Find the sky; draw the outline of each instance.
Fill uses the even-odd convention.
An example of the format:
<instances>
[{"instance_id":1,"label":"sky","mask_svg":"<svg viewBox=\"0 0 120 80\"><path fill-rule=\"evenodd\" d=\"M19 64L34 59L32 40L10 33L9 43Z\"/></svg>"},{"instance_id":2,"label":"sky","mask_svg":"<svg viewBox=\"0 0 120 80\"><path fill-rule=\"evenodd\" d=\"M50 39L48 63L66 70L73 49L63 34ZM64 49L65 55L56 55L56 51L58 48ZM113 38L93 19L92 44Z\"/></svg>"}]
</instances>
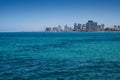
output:
<instances>
[{"instance_id":1,"label":"sky","mask_svg":"<svg viewBox=\"0 0 120 80\"><path fill-rule=\"evenodd\" d=\"M84 24L89 20L92 20L96 22L98 22L98 24L100 24L104 23L106 27L110 27L113 25L120 25L120 0L0 0L0 32L25 31L41 31L45 29L45 27L54 27L58 25L59 25L63 26L67 24L68 26L73 27L74 22Z\"/></svg>"}]
</instances>

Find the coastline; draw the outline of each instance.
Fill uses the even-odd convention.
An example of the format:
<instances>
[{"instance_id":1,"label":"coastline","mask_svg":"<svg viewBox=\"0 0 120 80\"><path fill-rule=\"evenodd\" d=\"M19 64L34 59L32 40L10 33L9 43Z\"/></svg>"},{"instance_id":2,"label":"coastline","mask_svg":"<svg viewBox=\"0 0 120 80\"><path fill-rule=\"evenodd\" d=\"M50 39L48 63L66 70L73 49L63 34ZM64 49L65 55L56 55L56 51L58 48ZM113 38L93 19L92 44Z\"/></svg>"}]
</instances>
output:
<instances>
[{"instance_id":1,"label":"coastline","mask_svg":"<svg viewBox=\"0 0 120 80\"><path fill-rule=\"evenodd\" d=\"M59 32L53 31L2 31L4 32L0 32L1 33L21 33L34 32L32 33L36 32L40 32L47 33L45 32L50 33L86 33L91 32L89 33L100 32L102 33L107 32L120 32L120 31L67 31L69 32L63 31Z\"/></svg>"}]
</instances>

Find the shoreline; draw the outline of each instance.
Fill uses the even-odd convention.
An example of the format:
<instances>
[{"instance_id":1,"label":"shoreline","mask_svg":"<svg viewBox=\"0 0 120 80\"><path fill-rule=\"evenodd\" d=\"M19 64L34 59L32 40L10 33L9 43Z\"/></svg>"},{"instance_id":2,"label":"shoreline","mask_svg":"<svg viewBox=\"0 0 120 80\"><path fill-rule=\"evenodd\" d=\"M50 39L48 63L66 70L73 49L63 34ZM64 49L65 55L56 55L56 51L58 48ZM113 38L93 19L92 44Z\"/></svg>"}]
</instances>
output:
<instances>
[{"instance_id":1,"label":"shoreline","mask_svg":"<svg viewBox=\"0 0 120 80\"><path fill-rule=\"evenodd\" d=\"M37 32L50 33L84 33L91 32L89 33L98 32L102 33L105 32L120 32L120 31L69 31L67 32L63 31L59 32L49 31L14 31L13 32L11 31L6 32L8 31L2 31L4 32L0 32L1 33L21 33L34 32L32 33Z\"/></svg>"}]
</instances>

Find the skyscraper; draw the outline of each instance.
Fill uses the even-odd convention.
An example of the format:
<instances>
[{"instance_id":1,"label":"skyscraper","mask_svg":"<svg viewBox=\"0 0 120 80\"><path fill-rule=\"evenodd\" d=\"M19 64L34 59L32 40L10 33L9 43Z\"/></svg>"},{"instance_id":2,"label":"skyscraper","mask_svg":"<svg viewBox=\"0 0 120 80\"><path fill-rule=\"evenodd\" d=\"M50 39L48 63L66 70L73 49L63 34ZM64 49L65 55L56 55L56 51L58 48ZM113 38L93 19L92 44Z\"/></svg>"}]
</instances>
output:
<instances>
[{"instance_id":1,"label":"skyscraper","mask_svg":"<svg viewBox=\"0 0 120 80\"><path fill-rule=\"evenodd\" d=\"M69 30L67 25L64 26L64 31L67 32L69 31L67 30Z\"/></svg>"},{"instance_id":2,"label":"skyscraper","mask_svg":"<svg viewBox=\"0 0 120 80\"><path fill-rule=\"evenodd\" d=\"M82 31L86 31L86 25L84 23L82 26Z\"/></svg>"},{"instance_id":3,"label":"skyscraper","mask_svg":"<svg viewBox=\"0 0 120 80\"><path fill-rule=\"evenodd\" d=\"M118 25L118 28L120 28L120 25Z\"/></svg>"},{"instance_id":4,"label":"skyscraper","mask_svg":"<svg viewBox=\"0 0 120 80\"><path fill-rule=\"evenodd\" d=\"M50 27L46 27L45 31L50 32L51 30L51 28Z\"/></svg>"},{"instance_id":5,"label":"skyscraper","mask_svg":"<svg viewBox=\"0 0 120 80\"><path fill-rule=\"evenodd\" d=\"M86 31L92 31L93 22L94 21L90 20L86 23Z\"/></svg>"},{"instance_id":6,"label":"skyscraper","mask_svg":"<svg viewBox=\"0 0 120 80\"><path fill-rule=\"evenodd\" d=\"M118 30L120 30L120 25L118 25Z\"/></svg>"},{"instance_id":7,"label":"skyscraper","mask_svg":"<svg viewBox=\"0 0 120 80\"><path fill-rule=\"evenodd\" d=\"M74 23L74 31L77 31L78 30L78 26L77 23Z\"/></svg>"},{"instance_id":8,"label":"skyscraper","mask_svg":"<svg viewBox=\"0 0 120 80\"><path fill-rule=\"evenodd\" d=\"M57 32L58 30L58 28L57 27L53 27L53 32Z\"/></svg>"},{"instance_id":9,"label":"skyscraper","mask_svg":"<svg viewBox=\"0 0 120 80\"><path fill-rule=\"evenodd\" d=\"M104 29L105 25L103 24L101 24L101 30L104 31Z\"/></svg>"},{"instance_id":10,"label":"skyscraper","mask_svg":"<svg viewBox=\"0 0 120 80\"><path fill-rule=\"evenodd\" d=\"M58 25L58 31L61 32L62 30L62 26L60 25Z\"/></svg>"},{"instance_id":11,"label":"skyscraper","mask_svg":"<svg viewBox=\"0 0 120 80\"><path fill-rule=\"evenodd\" d=\"M78 28L77 31L81 31L82 29L81 24L78 24L77 27Z\"/></svg>"},{"instance_id":12,"label":"skyscraper","mask_svg":"<svg viewBox=\"0 0 120 80\"><path fill-rule=\"evenodd\" d=\"M92 29L92 31L96 31L99 30L98 27L97 22L93 22Z\"/></svg>"}]
</instances>

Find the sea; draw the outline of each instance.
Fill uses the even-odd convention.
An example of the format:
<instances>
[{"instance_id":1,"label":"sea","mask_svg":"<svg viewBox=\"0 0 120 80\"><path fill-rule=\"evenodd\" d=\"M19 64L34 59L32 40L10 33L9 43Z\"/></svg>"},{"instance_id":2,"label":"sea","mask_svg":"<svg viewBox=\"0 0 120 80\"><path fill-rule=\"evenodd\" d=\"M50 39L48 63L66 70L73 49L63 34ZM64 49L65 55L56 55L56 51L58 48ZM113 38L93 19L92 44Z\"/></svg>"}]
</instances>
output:
<instances>
[{"instance_id":1,"label":"sea","mask_svg":"<svg viewBox=\"0 0 120 80\"><path fill-rule=\"evenodd\" d=\"M120 80L120 33L118 32L0 32L0 80Z\"/></svg>"}]
</instances>

